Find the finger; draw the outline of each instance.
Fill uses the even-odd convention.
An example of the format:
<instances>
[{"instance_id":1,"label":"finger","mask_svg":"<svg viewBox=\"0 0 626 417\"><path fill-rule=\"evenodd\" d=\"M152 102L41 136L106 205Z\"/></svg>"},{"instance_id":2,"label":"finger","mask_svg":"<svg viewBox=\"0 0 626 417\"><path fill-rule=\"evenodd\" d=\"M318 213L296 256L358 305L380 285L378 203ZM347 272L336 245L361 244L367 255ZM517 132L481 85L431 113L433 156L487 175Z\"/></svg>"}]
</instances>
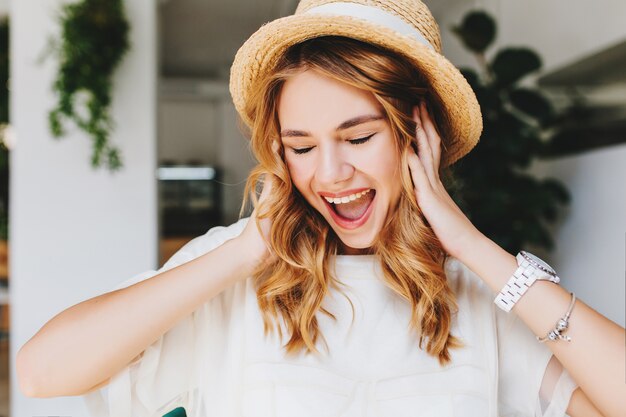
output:
<instances>
[{"instance_id":1,"label":"finger","mask_svg":"<svg viewBox=\"0 0 626 417\"><path fill-rule=\"evenodd\" d=\"M273 179L271 175L269 174L265 174L263 178L263 188L260 196L260 200L258 201L263 201L268 198L269 194L270 195L273 183Z\"/></svg>"},{"instance_id":2,"label":"finger","mask_svg":"<svg viewBox=\"0 0 626 417\"><path fill-rule=\"evenodd\" d=\"M417 144L418 151L418 155L421 159L425 159L429 158L431 154L427 136L421 122L419 106L415 106L413 110L413 119L416 124L415 136Z\"/></svg>"},{"instance_id":3,"label":"finger","mask_svg":"<svg viewBox=\"0 0 626 417\"><path fill-rule=\"evenodd\" d=\"M272 175L268 173L265 173L263 177L263 188L262 195L268 193L271 188L272 188L273 180Z\"/></svg>"},{"instance_id":4,"label":"finger","mask_svg":"<svg viewBox=\"0 0 626 417\"><path fill-rule=\"evenodd\" d=\"M435 172L439 171L440 158L441 154L441 138L438 133L431 116L426 105L425 101L420 102L420 116L423 127L427 135L433 159L433 163Z\"/></svg>"},{"instance_id":5,"label":"finger","mask_svg":"<svg viewBox=\"0 0 626 417\"><path fill-rule=\"evenodd\" d=\"M266 172L263 176L263 188L260 196L258 202L257 206L254 211L256 217L261 219L257 225L259 232L267 244L267 237L270 231L270 226L271 224L270 219L268 216L268 207L264 206L268 199L271 194L272 190L275 180L272 174ZM258 206L263 206L263 210L261 213L257 213ZM268 244L268 248L271 254L272 253L271 249Z\"/></svg>"},{"instance_id":6,"label":"finger","mask_svg":"<svg viewBox=\"0 0 626 417\"><path fill-rule=\"evenodd\" d=\"M414 109L414 119L416 123L416 139L418 143L418 155L420 159L425 170L429 177L435 177L434 173L433 162L433 158L432 153L428 139L427 134L422 124L420 110L418 105Z\"/></svg>"},{"instance_id":7,"label":"finger","mask_svg":"<svg viewBox=\"0 0 626 417\"><path fill-rule=\"evenodd\" d=\"M279 152L280 146L277 140L274 140L271 146L272 152L277 153Z\"/></svg>"},{"instance_id":8,"label":"finger","mask_svg":"<svg viewBox=\"0 0 626 417\"><path fill-rule=\"evenodd\" d=\"M420 159L413 149L410 149L408 156L408 164L415 189L416 194L420 190L426 189L426 187L430 187L431 185L423 165Z\"/></svg>"},{"instance_id":9,"label":"finger","mask_svg":"<svg viewBox=\"0 0 626 417\"><path fill-rule=\"evenodd\" d=\"M260 180L262 187L261 194L257 196L255 192L255 196L256 200L253 199L253 210L250 217L258 217L258 208L263 202L267 200L271 192L272 186L273 181L270 174L266 173L267 174L263 174L262 180ZM258 181L256 190L258 191Z\"/></svg>"}]
</instances>

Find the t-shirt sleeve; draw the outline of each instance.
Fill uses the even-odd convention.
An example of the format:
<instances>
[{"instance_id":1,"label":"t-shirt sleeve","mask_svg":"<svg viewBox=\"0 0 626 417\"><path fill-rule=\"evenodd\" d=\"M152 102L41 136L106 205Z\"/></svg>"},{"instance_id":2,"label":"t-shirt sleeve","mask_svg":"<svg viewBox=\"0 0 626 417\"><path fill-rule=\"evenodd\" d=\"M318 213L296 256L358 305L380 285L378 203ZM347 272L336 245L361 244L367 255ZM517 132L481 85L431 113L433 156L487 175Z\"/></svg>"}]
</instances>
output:
<instances>
[{"instance_id":1,"label":"t-shirt sleeve","mask_svg":"<svg viewBox=\"0 0 626 417\"><path fill-rule=\"evenodd\" d=\"M202 356L206 351L208 335L214 340L219 340L220 336L214 332L224 331L225 327L218 323L228 320L228 312L234 304L231 290L226 290L203 305L189 316L184 318L138 355L123 369L111 377L107 385L83 396L86 406L92 417L160 417L179 407L185 408L187 417L200 417L202 413L198 404L198 389L194 382L201 368ZM210 229L207 233L192 240L177 252L159 270L149 270L133 276L115 286L112 291L128 287L201 256L240 234L249 218L245 218L227 227L220 226Z\"/></svg>"},{"instance_id":2,"label":"t-shirt sleeve","mask_svg":"<svg viewBox=\"0 0 626 417\"><path fill-rule=\"evenodd\" d=\"M577 385L565 368L561 364L546 344L538 342L535 336L522 320L512 311L508 313L495 306L498 350L498 362L499 412L502 417L560 417L567 416L566 412L571 396Z\"/></svg>"}]
</instances>

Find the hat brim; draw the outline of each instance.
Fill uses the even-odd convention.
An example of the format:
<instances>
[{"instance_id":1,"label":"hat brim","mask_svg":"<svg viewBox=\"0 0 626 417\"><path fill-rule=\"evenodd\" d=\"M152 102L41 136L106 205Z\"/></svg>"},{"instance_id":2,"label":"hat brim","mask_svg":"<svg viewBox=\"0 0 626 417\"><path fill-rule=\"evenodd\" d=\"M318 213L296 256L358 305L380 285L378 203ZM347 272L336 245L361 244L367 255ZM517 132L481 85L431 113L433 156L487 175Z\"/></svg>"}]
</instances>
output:
<instances>
[{"instance_id":1,"label":"hat brim","mask_svg":"<svg viewBox=\"0 0 626 417\"><path fill-rule=\"evenodd\" d=\"M442 55L411 37L381 26L354 17L316 14L297 14L274 20L261 26L242 46L238 51L231 67L229 89L236 109L248 127L252 125L251 115L246 114L245 105L249 91L252 91L262 75L274 68L278 60L289 47L306 40L323 36L342 36L370 43L392 51L408 59L423 75L440 104L447 127L447 137L442 137L442 148L441 165L445 167L455 162L469 152L478 142L482 129L482 117L479 104L473 90L458 69Z\"/></svg>"}]
</instances>

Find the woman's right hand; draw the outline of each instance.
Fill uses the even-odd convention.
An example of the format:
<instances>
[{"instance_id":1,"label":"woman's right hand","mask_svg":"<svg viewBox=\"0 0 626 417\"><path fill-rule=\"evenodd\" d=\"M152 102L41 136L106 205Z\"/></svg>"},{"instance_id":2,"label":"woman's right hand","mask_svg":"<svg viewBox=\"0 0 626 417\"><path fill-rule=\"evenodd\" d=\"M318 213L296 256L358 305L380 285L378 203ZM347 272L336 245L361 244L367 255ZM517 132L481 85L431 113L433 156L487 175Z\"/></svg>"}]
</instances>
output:
<instances>
[{"instance_id":1,"label":"woman's right hand","mask_svg":"<svg viewBox=\"0 0 626 417\"><path fill-rule=\"evenodd\" d=\"M250 259L253 263L255 268L259 263L274 260L275 256L270 250L266 242L269 241L269 234L271 226L271 220L266 218L260 220L261 233L260 234L256 224L257 214L257 208L255 208L252 213L242 233L239 237L240 241L246 248L250 256ZM273 180L270 176L266 174L262 192L259 199L259 204L266 201L271 192Z\"/></svg>"}]
</instances>

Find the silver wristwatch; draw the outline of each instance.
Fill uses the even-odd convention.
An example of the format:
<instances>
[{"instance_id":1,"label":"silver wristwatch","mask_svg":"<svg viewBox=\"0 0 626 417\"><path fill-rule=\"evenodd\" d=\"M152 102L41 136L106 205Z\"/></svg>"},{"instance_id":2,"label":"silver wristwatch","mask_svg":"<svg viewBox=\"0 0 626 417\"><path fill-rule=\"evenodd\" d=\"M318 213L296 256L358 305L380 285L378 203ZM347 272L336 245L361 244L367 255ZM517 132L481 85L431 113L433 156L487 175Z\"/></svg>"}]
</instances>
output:
<instances>
[{"instance_id":1,"label":"silver wristwatch","mask_svg":"<svg viewBox=\"0 0 626 417\"><path fill-rule=\"evenodd\" d=\"M518 267L507 283L494 300L494 303L504 311L509 312L515 304L536 280L546 280L557 284L561 281L554 269L541 259L528 252L520 251L516 256Z\"/></svg>"}]
</instances>

